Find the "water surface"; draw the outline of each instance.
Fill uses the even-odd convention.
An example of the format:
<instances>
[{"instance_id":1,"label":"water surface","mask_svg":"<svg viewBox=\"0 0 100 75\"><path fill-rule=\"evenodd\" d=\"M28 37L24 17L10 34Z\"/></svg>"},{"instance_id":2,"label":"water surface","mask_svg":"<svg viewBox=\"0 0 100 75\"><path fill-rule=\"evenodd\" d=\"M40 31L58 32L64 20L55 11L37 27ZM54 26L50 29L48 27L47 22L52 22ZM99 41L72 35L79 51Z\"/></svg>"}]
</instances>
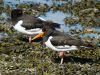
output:
<instances>
[{"instance_id":1,"label":"water surface","mask_svg":"<svg viewBox=\"0 0 100 75\"><path fill-rule=\"evenodd\" d=\"M67 25L65 25L64 20L65 17L71 17L72 15L70 13L64 13L60 11L54 12L52 10L47 12L47 13L45 13L45 15L40 15L40 17L44 18L45 20L50 20L54 22L61 24L61 28L60 31L69 32L69 29L72 28L73 29L77 28L78 29L82 30L82 26L80 25L80 23L75 24L74 26L69 27ZM16 4L23 3L24 1L25 3L31 3L34 2L34 3L42 3L42 4L48 4L48 5L52 5L54 2L55 4L61 4L67 2L67 1L54 1L54 0L4 0L4 3L6 5L6 4L9 4L9 5L12 4L12 6L15 8L15 6ZM100 37L99 35L92 33L91 34L86 34L84 35L86 37L86 36L95 37L99 36ZM95 28L95 30L100 32L100 27L99 28ZM75 1L75 0L72 0L74 4L75 2L78 1L78 0ZM74 15L73 15L74 16Z\"/></svg>"}]
</instances>

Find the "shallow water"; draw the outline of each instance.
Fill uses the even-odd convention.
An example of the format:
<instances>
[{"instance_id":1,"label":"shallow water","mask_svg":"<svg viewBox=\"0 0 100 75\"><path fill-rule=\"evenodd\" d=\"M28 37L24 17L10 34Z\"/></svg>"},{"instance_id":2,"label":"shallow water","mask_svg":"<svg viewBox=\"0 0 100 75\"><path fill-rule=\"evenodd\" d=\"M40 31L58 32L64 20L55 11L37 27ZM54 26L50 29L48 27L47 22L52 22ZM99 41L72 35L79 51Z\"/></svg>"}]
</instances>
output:
<instances>
[{"instance_id":1,"label":"shallow water","mask_svg":"<svg viewBox=\"0 0 100 75\"><path fill-rule=\"evenodd\" d=\"M66 16L70 16L70 14L66 14L60 11L55 12L51 11L48 12L44 15L39 16L43 18L46 20L50 20L56 23L62 24L61 25L61 31L68 32L69 30L69 29L64 23L64 19Z\"/></svg>"},{"instance_id":2,"label":"shallow water","mask_svg":"<svg viewBox=\"0 0 100 75\"><path fill-rule=\"evenodd\" d=\"M15 4L24 3L22 2L26 3L30 3L34 2L35 3L39 3L51 5L54 3L59 4L66 3L66 1L61 1L49 0L4 0L5 4L9 4L10 3Z\"/></svg>"},{"instance_id":3,"label":"shallow water","mask_svg":"<svg viewBox=\"0 0 100 75\"><path fill-rule=\"evenodd\" d=\"M8 37L8 34L4 32L0 32L0 42L3 38Z\"/></svg>"},{"instance_id":4,"label":"shallow water","mask_svg":"<svg viewBox=\"0 0 100 75\"><path fill-rule=\"evenodd\" d=\"M65 17L70 17L71 15L70 13L64 13L60 11L54 12L51 10L51 11L49 11L45 15L40 15L40 17L44 18L45 20L50 20L54 22L61 24L61 28L60 31L63 31L63 32L69 32L69 29L71 28L71 29L74 29L76 28L81 30L82 29L82 26L79 23L78 24L75 24L75 26L71 26L70 28L67 25L64 24L64 19ZM19 4L19 3L22 3L25 2L25 3L31 3L31 2L34 2L34 3L42 3L42 4L48 4L48 5L52 5L53 3L56 3L56 4L62 4L62 3L65 3L65 1L52 1L52 0L4 0L4 3L5 5L8 4L12 6L15 8L15 4ZM84 35L86 37L86 36L90 36L90 37L97 37L98 35L93 33L92 34L86 34ZM100 27L99 28L95 28L95 30L100 32ZM75 2L75 0L73 0L73 4ZM76 0L77 1L77 0ZM12 5L11 4L12 4ZM99 36L100 37L100 36Z\"/></svg>"}]
</instances>

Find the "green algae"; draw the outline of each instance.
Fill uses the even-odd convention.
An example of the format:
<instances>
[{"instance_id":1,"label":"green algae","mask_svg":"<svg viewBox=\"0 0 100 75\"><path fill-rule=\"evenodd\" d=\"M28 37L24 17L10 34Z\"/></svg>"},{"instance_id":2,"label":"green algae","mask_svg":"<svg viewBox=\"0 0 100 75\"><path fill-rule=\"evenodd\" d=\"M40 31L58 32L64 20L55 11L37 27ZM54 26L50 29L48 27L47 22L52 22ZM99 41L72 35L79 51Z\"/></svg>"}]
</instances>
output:
<instances>
[{"instance_id":1,"label":"green algae","mask_svg":"<svg viewBox=\"0 0 100 75\"><path fill-rule=\"evenodd\" d=\"M94 74L99 74L100 72L100 65L99 67L100 59L100 48L98 47L94 48L93 50L91 49L81 49L76 51L68 52L70 53L65 53L65 61L63 65L60 65L60 58L58 57L58 53L50 49L43 46L38 42L32 42L32 44L30 44L26 41L23 41L19 39L19 37L23 37L22 34L14 32L11 32L10 36L6 38L3 39L1 43L0 41L0 66L1 64L0 70L2 75L14 75L12 74L19 75L60 75L64 74L71 75L75 74L76 75L82 75L87 74L91 75ZM86 62L81 62L82 59L84 61ZM81 60L77 60L78 59L79 59ZM87 61L90 60L92 61Z\"/></svg>"},{"instance_id":2,"label":"green algae","mask_svg":"<svg viewBox=\"0 0 100 75\"><path fill-rule=\"evenodd\" d=\"M27 43L29 42L21 39L25 36L20 33L11 30L9 25L4 24L0 24L0 32L6 32L9 36L5 38L2 39L2 42L0 42L0 69L1 75L99 75L100 73L100 47L99 47L94 44L94 48L92 49L80 49L76 51L68 52L70 53L65 52L64 64L60 65L60 58L58 56L58 52L56 52L50 49L43 46L42 46L40 42L32 42L31 44ZM31 5L31 7L33 10L35 9L39 11L44 12L48 11L49 7L45 5L39 6L40 7L36 6L35 7ZM24 12L28 14L32 14L32 12L29 12L27 13L27 9L30 8L30 5L20 4L22 5L17 5L17 8L20 8L26 11ZM63 8L65 13L67 11L64 7L60 8L56 6L51 6L50 8L57 11L58 10L63 10ZM6 9L7 11L6 12L10 13L12 8L11 9L8 5ZM74 14L76 14L80 13L75 11L77 11L81 9L76 9L78 6L72 10L75 12L77 13ZM70 21L71 21L72 24L78 21L74 20L76 21L70 20L67 23ZM91 40L90 38L85 38L86 41ZM8 11L7 9L8 7L9 9ZM28 38L26 37L25 37L26 39ZM69 6L68 8L70 8Z\"/></svg>"}]
</instances>

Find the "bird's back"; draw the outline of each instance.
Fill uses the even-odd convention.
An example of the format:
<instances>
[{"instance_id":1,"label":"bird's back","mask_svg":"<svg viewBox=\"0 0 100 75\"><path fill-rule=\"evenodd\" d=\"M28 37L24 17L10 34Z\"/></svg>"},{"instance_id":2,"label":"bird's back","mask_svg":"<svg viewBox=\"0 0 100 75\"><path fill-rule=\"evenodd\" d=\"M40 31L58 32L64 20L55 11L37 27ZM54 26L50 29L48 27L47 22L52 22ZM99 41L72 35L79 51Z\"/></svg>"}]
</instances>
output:
<instances>
[{"instance_id":1,"label":"bird's back","mask_svg":"<svg viewBox=\"0 0 100 75\"><path fill-rule=\"evenodd\" d=\"M31 16L32 15L23 14L23 15L17 18L15 19L17 20L13 20L13 24L14 22L16 24L19 20L23 20L23 22L22 26L25 28L27 29L25 30L36 28L42 28L43 26L43 21L38 18Z\"/></svg>"}]
</instances>

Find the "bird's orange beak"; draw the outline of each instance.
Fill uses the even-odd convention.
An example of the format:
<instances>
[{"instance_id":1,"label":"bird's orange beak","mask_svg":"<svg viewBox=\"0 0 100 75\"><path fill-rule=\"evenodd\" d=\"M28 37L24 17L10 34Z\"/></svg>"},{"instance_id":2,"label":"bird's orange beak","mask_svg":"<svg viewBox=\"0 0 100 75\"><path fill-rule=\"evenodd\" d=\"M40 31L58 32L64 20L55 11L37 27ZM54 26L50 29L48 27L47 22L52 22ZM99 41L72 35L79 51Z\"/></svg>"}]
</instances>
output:
<instances>
[{"instance_id":1,"label":"bird's orange beak","mask_svg":"<svg viewBox=\"0 0 100 75\"><path fill-rule=\"evenodd\" d=\"M32 41L38 38L43 36L45 32L42 32L38 34L33 38L31 39Z\"/></svg>"}]
</instances>

